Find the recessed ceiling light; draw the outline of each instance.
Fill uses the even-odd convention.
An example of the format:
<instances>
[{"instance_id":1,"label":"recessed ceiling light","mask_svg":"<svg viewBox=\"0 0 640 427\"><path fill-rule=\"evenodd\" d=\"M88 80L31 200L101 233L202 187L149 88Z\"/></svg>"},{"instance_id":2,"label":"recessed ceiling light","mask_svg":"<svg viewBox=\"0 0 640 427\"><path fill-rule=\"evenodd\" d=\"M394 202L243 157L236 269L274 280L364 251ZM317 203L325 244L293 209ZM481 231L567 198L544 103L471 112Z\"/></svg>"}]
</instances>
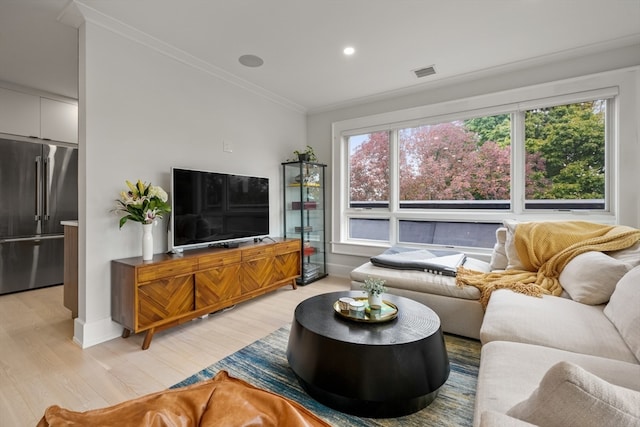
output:
<instances>
[{"instance_id":1,"label":"recessed ceiling light","mask_svg":"<svg viewBox=\"0 0 640 427\"><path fill-rule=\"evenodd\" d=\"M345 49L344 47L343 53L348 56L350 56L354 54L355 53L355 49L352 47L346 47Z\"/></svg>"},{"instance_id":2,"label":"recessed ceiling light","mask_svg":"<svg viewBox=\"0 0 640 427\"><path fill-rule=\"evenodd\" d=\"M258 67L262 66L264 62L263 59L255 55L249 54L245 55L243 55L239 57L239 62L243 65L249 67Z\"/></svg>"}]
</instances>

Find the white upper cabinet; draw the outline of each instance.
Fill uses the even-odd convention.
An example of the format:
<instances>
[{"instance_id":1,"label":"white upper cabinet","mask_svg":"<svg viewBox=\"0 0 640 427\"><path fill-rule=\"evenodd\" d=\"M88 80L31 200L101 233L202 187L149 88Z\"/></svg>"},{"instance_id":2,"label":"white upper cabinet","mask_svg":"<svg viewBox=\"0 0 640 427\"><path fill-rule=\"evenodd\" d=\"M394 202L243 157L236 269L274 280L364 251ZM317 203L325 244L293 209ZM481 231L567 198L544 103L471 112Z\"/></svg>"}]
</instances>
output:
<instances>
[{"instance_id":1,"label":"white upper cabinet","mask_svg":"<svg viewBox=\"0 0 640 427\"><path fill-rule=\"evenodd\" d=\"M41 138L59 141L77 143L78 139L78 109L77 105L41 97L40 100L40 111L41 115L40 122L40 132Z\"/></svg>"},{"instance_id":2,"label":"white upper cabinet","mask_svg":"<svg viewBox=\"0 0 640 427\"><path fill-rule=\"evenodd\" d=\"M2 88L0 88L0 132L5 133L30 137L40 137L40 97Z\"/></svg>"},{"instance_id":3,"label":"white upper cabinet","mask_svg":"<svg viewBox=\"0 0 640 427\"><path fill-rule=\"evenodd\" d=\"M72 143L78 143L78 108L76 104L20 92L0 87L0 133L39 138Z\"/></svg>"}]
</instances>

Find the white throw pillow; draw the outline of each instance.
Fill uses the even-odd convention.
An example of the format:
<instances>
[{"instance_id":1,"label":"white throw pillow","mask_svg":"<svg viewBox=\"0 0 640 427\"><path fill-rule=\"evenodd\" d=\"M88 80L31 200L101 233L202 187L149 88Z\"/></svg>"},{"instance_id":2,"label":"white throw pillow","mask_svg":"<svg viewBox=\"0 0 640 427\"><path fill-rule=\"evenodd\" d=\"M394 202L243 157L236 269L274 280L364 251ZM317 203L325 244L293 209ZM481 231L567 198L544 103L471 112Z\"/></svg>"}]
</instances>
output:
<instances>
[{"instance_id":1,"label":"white throw pillow","mask_svg":"<svg viewBox=\"0 0 640 427\"><path fill-rule=\"evenodd\" d=\"M508 415L536 425L548 427L563 427L640 426L640 392L617 386L607 382L576 365L563 361L551 367L544 376L539 386L528 399L517 404L507 411Z\"/></svg>"},{"instance_id":2,"label":"white throw pillow","mask_svg":"<svg viewBox=\"0 0 640 427\"><path fill-rule=\"evenodd\" d=\"M636 358L640 361L640 265L631 270L618 282L609 302L604 310L605 316L613 323L627 345L634 354Z\"/></svg>"},{"instance_id":3,"label":"white throw pillow","mask_svg":"<svg viewBox=\"0 0 640 427\"><path fill-rule=\"evenodd\" d=\"M507 233L507 229L504 227L499 227L496 231L496 243L495 243L490 262L490 267L491 271L498 270L505 270L508 264L508 259L506 253L506 246L505 248Z\"/></svg>"},{"instance_id":4,"label":"white throw pillow","mask_svg":"<svg viewBox=\"0 0 640 427\"><path fill-rule=\"evenodd\" d=\"M590 251L579 255L572 259L565 267L562 271L559 277L560 284L573 300L584 304L597 305L606 303L610 298L619 280L629 271L631 267L623 262L615 259L601 252Z\"/></svg>"},{"instance_id":5,"label":"white throw pillow","mask_svg":"<svg viewBox=\"0 0 640 427\"><path fill-rule=\"evenodd\" d=\"M503 223L507 231L505 246L505 250L508 261L507 270L524 270L524 266L520 260L519 256L516 249L514 239L515 230L518 224L518 221L508 219L503 221Z\"/></svg>"}]
</instances>

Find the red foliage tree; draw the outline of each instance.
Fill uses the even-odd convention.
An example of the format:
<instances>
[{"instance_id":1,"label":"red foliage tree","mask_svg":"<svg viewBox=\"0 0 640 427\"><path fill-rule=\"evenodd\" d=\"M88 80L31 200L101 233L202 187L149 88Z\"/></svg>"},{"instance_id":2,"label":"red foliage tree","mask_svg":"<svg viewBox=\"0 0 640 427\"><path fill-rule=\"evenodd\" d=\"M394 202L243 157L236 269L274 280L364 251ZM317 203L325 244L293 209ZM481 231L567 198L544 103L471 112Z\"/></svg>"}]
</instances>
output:
<instances>
[{"instance_id":1,"label":"red foliage tree","mask_svg":"<svg viewBox=\"0 0 640 427\"><path fill-rule=\"evenodd\" d=\"M454 200L510 200L510 145L500 144L493 141L482 141L477 133L468 129L463 122L452 122L399 130L399 180L401 201ZM350 179L351 201L362 202L389 202L389 164L390 154L389 133L384 131L370 134L366 140L350 148L352 152L350 158ZM526 159L526 180L527 198L531 198L550 184L545 177L545 160L538 154L527 154Z\"/></svg>"},{"instance_id":2,"label":"red foliage tree","mask_svg":"<svg viewBox=\"0 0 640 427\"><path fill-rule=\"evenodd\" d=\"M376 132L369 135L368 139L357 146L353 147L353 152L350 157L349 169L350 181L350 200L363 202L368 201L389 201L389 136L388 132ZM348 149L352 149L351 145Z\"/></svg>"},{"instance_id":3,"label":"red foliage tree","mask_svg":"<svg viewBox=\"0 0 640 427\"><path fill-rule=\"evenodd\" d=\"M402 130L400 134L400 200L509 200L510 168L510 152L509 147L502 148L492 141L478 145L475 133L468 131L459 123L443 123L435 125Z\"/></svg>"}]
</instances>

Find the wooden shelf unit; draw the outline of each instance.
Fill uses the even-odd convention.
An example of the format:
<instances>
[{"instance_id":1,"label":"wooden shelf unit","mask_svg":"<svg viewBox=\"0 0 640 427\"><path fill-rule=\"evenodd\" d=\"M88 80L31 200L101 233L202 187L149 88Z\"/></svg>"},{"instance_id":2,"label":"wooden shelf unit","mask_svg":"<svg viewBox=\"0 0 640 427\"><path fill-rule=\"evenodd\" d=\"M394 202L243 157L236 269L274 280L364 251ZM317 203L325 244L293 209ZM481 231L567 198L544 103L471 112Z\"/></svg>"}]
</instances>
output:
<instances>
[{"instance_id":1,"label":"wooden shelf unit","mask_svg":"<svg viewBox=\"0 0 640 427\"><path fill-rule=\"evenodd\" d=\"M155 332L159 331L234 305L287 285L296 289L296 279L300 276L301 248L299 239L281 239L274 242L243 244L236 248L214 248L190 250L178 255L156 254L151 261L143 261L141 257L113 260L111 264L111 315L113 320L123 325L123 339L132 333L147 332L141 349L148 349Z\"/></svg>"}]
</instances>

